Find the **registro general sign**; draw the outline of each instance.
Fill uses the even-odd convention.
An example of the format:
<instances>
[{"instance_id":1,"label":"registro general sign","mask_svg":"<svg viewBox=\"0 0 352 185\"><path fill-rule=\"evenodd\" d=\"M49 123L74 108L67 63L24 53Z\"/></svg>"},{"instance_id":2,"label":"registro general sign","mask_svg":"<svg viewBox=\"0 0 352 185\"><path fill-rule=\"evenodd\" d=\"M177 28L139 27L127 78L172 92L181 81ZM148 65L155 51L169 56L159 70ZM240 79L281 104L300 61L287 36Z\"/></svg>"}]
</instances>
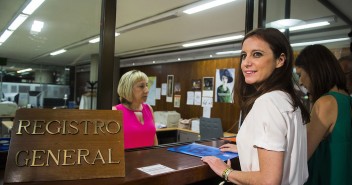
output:
<instances>
[{"instance_id":1,"label":"registro general sign","mask_svg":"<svg viewBox=\"0 0 352 185\"><path fill-rule=\"evenodd\" d=\"M4 183L40 181L67 180L118 177L125 177L125 168L124 149L122 115L121 111L103 110L92 110L44 109L21 109L17 111L12 130L10 145L5 172Z\"/></svg>"}]
</instances>

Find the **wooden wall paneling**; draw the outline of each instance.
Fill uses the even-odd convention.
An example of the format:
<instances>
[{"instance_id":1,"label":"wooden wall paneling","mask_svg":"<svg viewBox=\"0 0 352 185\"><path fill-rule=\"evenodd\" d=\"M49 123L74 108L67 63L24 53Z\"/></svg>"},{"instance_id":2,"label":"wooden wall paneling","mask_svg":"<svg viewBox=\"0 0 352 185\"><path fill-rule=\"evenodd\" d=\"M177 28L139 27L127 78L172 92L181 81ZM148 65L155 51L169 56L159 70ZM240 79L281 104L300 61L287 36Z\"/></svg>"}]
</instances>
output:
<instances>
[{"instance_id":1,"label":"wooden wall paneling","mask_svg":"<svg viewBox=\"0 0 352 185\"><path fill-rule=\"evenodd\" d=\"M203 77L214 77L214 83L216 76L216 69L227 68L235 68L235 72L237 75L240 61L238 57L236 58L227 58L191 61L163 64L159 64L143 66L137 66L121 68L121 75L130 70L135 69L141 70L149 76L157 76L157 88L161 88L161 83L166 83L167 75L174 75L174 83L180 82L181 88L181 104L180 108L175 108L173 103L166 102L166 96L161 96L161 100L156 100L156 105L153 107L154 111L176 111L180 113L182 118L186 119L193 118L198 118L202 116L203 110L202 106L190 105L186 105L187 95L187 91L190 91L192 87L192 79L203 79ZM211 111L211 117L217 117L221 118L224 131L234 132L237 133L237 122L239 118L239 114L240 110L237 102L236 101L236 97L234 97L234 103L218 103L214 102Z\"/></svg>"}]
</instances>

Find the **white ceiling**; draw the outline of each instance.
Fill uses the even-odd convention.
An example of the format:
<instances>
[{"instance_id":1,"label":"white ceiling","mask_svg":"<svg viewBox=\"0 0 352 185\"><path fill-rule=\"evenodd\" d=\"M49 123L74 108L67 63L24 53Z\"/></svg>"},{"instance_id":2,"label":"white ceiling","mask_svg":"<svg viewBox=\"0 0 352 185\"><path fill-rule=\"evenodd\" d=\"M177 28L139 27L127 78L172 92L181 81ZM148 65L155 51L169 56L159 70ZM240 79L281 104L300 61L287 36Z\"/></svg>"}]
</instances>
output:
<instances>
[{"instance_id":1,"label":"white ceiling","mask_svg":"<svg viewBox=\"0 0 352 185\"><path fill-rule=\"evenodd\" d=\"M116 29L161 14L171 13L176 15L174 18L128 31L115 38L115 55L122 57L122 65L129 65L133 62L149 62L155 60L174 60L180 58L196 59L198 55L207 56L215 51L239 47L237 43L228 43L224 45L185 51L182 45L187 42L216 36L243 33L245 29L245 20L246 0L240 0L192 15L183 14L181 10L193 3L205 1L190 0L117 0ZM12 35L7 41L0 46L0 57L8 58L8 62L15 62L39 64L68 66L88 63L92 54L99 53L99 44L87 44L89 39L99 35L101 0L46 0ZM337 16L337 21L324 29L316 29L308 31L294 32L290 35L291 43L326 38L347 37L347 33L351 31L351 26ZM317 0L291 0L291 18L307 20L336 15ZM0 33L5 30L9 23L27 0L0 0ZM284 0L267 0L266 22L284 18ZM334 0L335 6L352 21L351 0ZM41 33L33 34L29 31L34 20L44 21L45 25ZM50 57L49 53L65 47L68 51L60 55ZM349 47L349 41L332 44L331 47ZM150 54L164 52L162 55L152 55ZM255 12L255 28L257 14ZM145 58L141 55L150 55ZM257 4L254 11L257 12Z\"/></svg>"}]
</instances>

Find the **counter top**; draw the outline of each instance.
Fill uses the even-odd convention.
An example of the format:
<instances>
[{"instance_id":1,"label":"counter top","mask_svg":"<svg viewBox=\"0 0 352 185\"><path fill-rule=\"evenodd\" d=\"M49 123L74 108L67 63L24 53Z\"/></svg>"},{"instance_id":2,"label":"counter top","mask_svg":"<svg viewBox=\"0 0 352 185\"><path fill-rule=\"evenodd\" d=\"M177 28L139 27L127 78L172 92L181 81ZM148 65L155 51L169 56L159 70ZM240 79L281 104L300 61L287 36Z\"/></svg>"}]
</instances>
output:
<instances>
[{"instance_id":1,"label":"counter top","mask_svg":"<svg viewBox=\"0 0 352 185\"><path fill-rule=\"evenodd\" d=\"M106 185L117 185L121 184L128 185L141 185L139 184L148 185L185 184L190 184L218 177L210 168L210 167L202 162L199 157L198 157L167 151L167 148L180 145L188 144L190 143L176 143L174 144L162 145L154 147L131 149L125 151L125 165L126 163L125 172L126 176L113 178L99 179L74 180L62 181L33 182L27 183L14 183L17 184L22 184L35 185L42 184L59 185L63 184L68 185L89 185L93 184ZM137 168L149 166L159 164L166 166L175 170L175 171L157 175L150 175L139 170ZM206 145L217 147L224 144L225 140L212 140L214 141L196 142ZM239 169L239 164L234 163L235 169ZM9 184L8 182L3 184Z\"/></svg>"}]
</instances>

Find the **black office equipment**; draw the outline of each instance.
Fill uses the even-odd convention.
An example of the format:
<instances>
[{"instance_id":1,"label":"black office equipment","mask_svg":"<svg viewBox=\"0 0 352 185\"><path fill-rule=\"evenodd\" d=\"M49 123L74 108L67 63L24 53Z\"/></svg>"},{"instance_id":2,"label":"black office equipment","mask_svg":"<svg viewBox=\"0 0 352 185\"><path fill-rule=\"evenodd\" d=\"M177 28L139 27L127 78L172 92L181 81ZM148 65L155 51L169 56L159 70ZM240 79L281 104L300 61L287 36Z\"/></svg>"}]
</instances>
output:
<instances>
[{"instance_id":1,"label":"black office equipment","mask_svg":"<svg viewBox=\"0 0 352 185\"><path fill-rule=\"evenodd\" d=\"M43 101L43 108L48 108L61 107L65 105L65 100L62 98L44 98Z\"/></svg>"},{"instance_id":2,"label":"black office equipment","mask_svg":"<svg viewBox=\"0 0 352 185\"><path fill-rule=\"evenodd\" d=\"M200 124L199 124L201 140L207 139L211 139L223 137L223 130L220 118L209 118L201 117L200 120Z\"/></svg>"},{"instance_id":3,"label":"black office equipment","mask_svg":"<svg viewBox=\"0 0 352 185\"><path fill-rule=\"evenodd\" d=\"M31 104L32 107L36 107L35 108L40 106L40 101L41 91L28 91L29 97L29 102L27 103Z\"/></svg>"}]
</instances>

